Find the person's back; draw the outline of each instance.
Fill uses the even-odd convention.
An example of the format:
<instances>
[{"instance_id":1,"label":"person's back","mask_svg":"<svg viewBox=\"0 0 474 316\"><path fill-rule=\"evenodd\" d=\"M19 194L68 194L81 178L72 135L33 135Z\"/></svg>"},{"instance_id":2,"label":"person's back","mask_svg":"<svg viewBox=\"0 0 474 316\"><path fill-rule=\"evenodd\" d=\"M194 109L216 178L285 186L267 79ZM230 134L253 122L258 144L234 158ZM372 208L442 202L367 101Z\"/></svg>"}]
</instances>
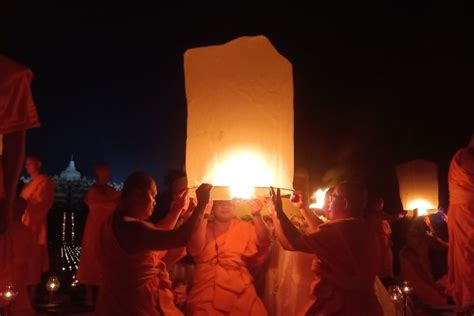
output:
<instances>
[{"instance_id":1,"label":"person's back","mask_svg":"<svg viewBox=\"0 0 474 316\"><path fill-rule=\"evenodd\" d=\"M96 183L90 187L86 196L85 202L88 206L89 211L82 241L81 255L77 275L77 280L82 284L92 285L96 286L100 284L101 277L97 260L100 250L97 246L101 227L109 216L114 212L117 207L120 197L120 192L107 184L110 179L110 167L106 164L95 164L94 171L96 175Z\"/></svg>"},{"instance_id":2,"label":"person's back","mask_svg":"<svg viewBox=\"0 0 474 316\"><path fill-rule=\"evenodd\" d=\"M122 248L116 239L112 223L114 216L110 216L103 225L99 245L101 249L100 259L101 273L103 280L99 293L99 298L96 310L96 315L183 315L174 311L173 295L170 289L171 285L165 265L161 260L165 252L146 250L135 253L129 253ZM149 292L158 291L159 295L150 297Z\"/></svg>"},{"instance_id":3,"label":"person's back","mask_svg":"<svg viewBox=\"0 0 474 316\"><path fill-rule=\"evenodd\" d=\"M319 226L319 230L307 236L308 245L313 249L318 258L317 264L313 269L317 279L313 287L314 302L308 310L306 315L315 315L319 312L331 313L345 315L369 315L365 312L377 309L378 304L374 292L375 270L375 259L371 245L373 245L367 223L363 219L350 218L346 219L334 220Z\"/></svg>"},{"instance_id":4,"label":"person's back","mask_svg":"<svg viewBox=\"0 0 474 316\"><path fill-rule=\"evenodd\" d=\"M448 180L450 199L450 203L448 213L449 218L448 222L449 240L448 263L448 289L458 307L463 308L474 308L474 134L467 148L463 148L456 153L451 162L448 176Z\"/></svg>"}]
</instances>

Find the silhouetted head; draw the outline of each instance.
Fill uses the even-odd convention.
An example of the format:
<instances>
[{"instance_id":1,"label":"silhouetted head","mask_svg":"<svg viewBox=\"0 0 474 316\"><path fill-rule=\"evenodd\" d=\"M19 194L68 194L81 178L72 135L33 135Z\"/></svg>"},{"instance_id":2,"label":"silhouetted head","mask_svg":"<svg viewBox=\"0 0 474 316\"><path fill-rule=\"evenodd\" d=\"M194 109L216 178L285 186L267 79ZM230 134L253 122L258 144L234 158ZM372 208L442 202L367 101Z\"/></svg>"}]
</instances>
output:
<instances>
[{"instance_id":1,"label":"silhouetted head","mask_svg":"<svg viewBox=\"0 0 474 316\"><path fill-rule=\"evenodd\" d=\"M26 171L30 176L34 176L40 173L41 171L42 164L42 160L39 156L31 155L26 157L25 162L25 167Z\"/></svg>"},{"instance_id":2,"label":"silhouetted head","mask_svg":"<svg viewBox=\"0 0 474 316\"><path fill-rule=\"evenodd\" d=\"M157 187L155 182L151 176L143 172L135 172L128 176L124 183L121 198L121 207L120 211L129 216L141 219L145 219L149 218L156 203L155 200L157 193Z\"/></svg>"},{"instance_id":3,"label":"silhouetted head","mask_svg":"<svg viewBox=\"0 0 474 316\"><path fill-rule=\"evenodd\" d=\"M468 147L474 149L474 131L471 136L470 140L468 144Z\"/></svg>"},{"instance_id":4,"label":"silhouetted head","mask_svg":"<svg viewBox=\"0 0 474 316\"><path fill-rule=\"evenodd\" d=\"M110 166L106 163L96 163L94 166L94 172L96 180L96 184L100 185L104 185L108 183L110 181L111 177L111 171Z\"/></svg>"},{"instance_id":5,"label":"silhouetted head","mask_svg":"<svg viewBox=\"0 0 474 316\"><path fill-rule=\"evenodd\" d=\"M166 176L165 177L165 183L167 187L171 194L172 195L178 194L188 187L187 177L186 172L180 169L169 169Z\"/></svg>"},{"instance_id":6,"label":"silhouetted head","mask_svg":"<svg viewBox=\"0 0 474 316\"><path fill-rule=\"evenodd\" d=\"M363 217L365 208L367 203L367 192L365 186L358 182L349 181L347 182L342 182L336 186L331 197L330 210L331 219L337 219L350 218L354 217L359 218Z\"/></svg>"}]
</instances>

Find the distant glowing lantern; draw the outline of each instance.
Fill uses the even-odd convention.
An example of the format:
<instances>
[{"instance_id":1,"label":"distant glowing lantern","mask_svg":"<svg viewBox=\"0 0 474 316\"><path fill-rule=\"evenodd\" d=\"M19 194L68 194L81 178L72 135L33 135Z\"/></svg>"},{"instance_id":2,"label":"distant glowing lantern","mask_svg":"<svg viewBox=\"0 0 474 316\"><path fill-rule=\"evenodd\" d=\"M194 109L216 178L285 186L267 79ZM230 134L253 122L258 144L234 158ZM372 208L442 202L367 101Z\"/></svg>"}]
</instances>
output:
<instances>
[{"instance_id":1,"label":"distant glowing lantern","mask_svg":"<svg viewBox=\"0 0 474 316\"><path fill-rule=\"evenodd\" d=\"M397 173L399 184L400 197L405 210L411 210L418 209L418 215L421 216L436 212L438 205L438 182L437 167L434 163L422 160L416 160L397 166Z\"/></svg>"},{"instance_id":2,"label":"distant glowing lantern","mask_svg":"<svg viewBox=\"0 0 474 316\"><path fill-rule=\"evenodd\" d=\"M186 169L190 186L196 186L204 182L212 183L215 187L212 194L212 199L250 198L267 193L268 186L291 188L293 179L293 90L292 65L288 60L279 54L265 36L238 38L223 45L195 48L185 51L184 60L186 94L188 107L186 157Z\"/></svg>"},{"instance_id":3,"label":"distant glowing lantern","mask_svg":"<svg viewBox=\"0 0 474 316\"><path fill-rule=\"evenodd\" d=\"M318 189L314 194L315 202L311 204L310 205L309 207L313 209L322 209L324 205L325 196L328 189Z\"/></svg>"}]
</instances>

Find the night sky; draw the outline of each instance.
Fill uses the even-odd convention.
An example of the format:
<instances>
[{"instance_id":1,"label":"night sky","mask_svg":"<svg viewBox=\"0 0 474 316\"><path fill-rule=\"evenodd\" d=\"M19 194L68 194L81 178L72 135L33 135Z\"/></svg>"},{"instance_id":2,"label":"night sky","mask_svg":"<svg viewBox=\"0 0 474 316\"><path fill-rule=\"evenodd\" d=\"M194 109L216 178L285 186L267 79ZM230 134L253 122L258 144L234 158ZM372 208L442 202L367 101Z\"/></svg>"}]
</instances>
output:
<instances>
[{"instance_id":1,"label":"night sky","mask_svg":"<svg viewBox=\"0 0 474 316\"><path fill-rule=\"evenodd\" d=\"M141 7L130 2L120 7L85 7L80 8L32 7L0 7L0 51L31 68L34 73L32 88L43 127L28 132L27 151L44 157L46 173L56 174L66 167L71 153L82 174L90 175L92 163L107 160L113 168L114 180L122 181L132 170L148 170L161 184L167 168L184 166L186 134L186 105L183 68L183 52L192 47L221 44L240 36L263 34L293 64L295 101L295 167L308 169L314 188L325 181L327 172L351 167L364 173L371 189L386 197L390 208L399 208L398 194L393 165L419 158L435 161L440 169L441 203L447 203L446 174L449 161L455 151L467 142L473 129L473 75L472 19L465 16L466 8L459 2L442 3L381 1L377 7L346 7L340 2L331 8L303 8L294 9L283 7L269 10L250 6L239 8L235 4L214 8L217 12L211 12L203 8L180 9Z\"/></svg>"}]
</instances>

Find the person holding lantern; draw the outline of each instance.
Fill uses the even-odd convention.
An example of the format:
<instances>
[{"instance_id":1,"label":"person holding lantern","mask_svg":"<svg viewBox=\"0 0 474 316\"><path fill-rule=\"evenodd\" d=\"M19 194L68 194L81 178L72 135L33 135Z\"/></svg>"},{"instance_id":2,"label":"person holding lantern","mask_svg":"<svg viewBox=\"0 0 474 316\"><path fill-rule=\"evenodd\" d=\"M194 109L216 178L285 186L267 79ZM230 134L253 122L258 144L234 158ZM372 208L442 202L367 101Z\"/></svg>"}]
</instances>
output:
<instances>
[{"instance_id":1,"label":"person holding lantern","mask_svg":"<svg viewBox=\"0 0 474 316\"><path fill-rule=\"evenodd\" d=\"M203 217L209 198L211 185L203 184L196 190L197 204L192 213L188 220L177 229L161 228L147 221L153 211L157 189L154 179L147 174L142 172L133 172L125 181L120 202L116 210L105 222L101 229L99 244L102 250L98 259L101 267L102 282L98 297L98 302L96 308L96 315L113 316L126 315L142 316L179 315L184 315L174 304L173 292L171 290L171 283L165 264L162 260L167 250L184 246Z\"/></svg>"},{"instance_id":2,"label":"person holding lantern","mask_svg":"<svg viewBox=\"0 0 474 316\"><path fill-rule=\"evenodd\" d=\"M267 315L266 309L257 294L248 267L261 265L268 254L271 243L270 233L261 215L261 211L263 207L263 202L259 200L249 200L253 224L238 220L234 218L235 213L233 201L225 200L215 200L212 209L214 220L205 217L188 244L188 253L193 256L196 264L193 284L188 299L188 313L193 316L208 315L249 315L262 316Z\"/></svg>"},{"instance_id":3,"label":"person holding lantern","mask_svg":"<svg viewBox=\"0 0 474 316\"><path fill-rule=\"evenodd\" d=\"M448 290L455 302L457 307L462 310L474 310L474 198L474 135L473 133L467 147L460 149L454 156L451 161L448 176L449 193L448 226L449 238L448 261Z\"/></svg>"},{"instance_id":4,"label":"person holding lantern","mask_svg":"<svg viewBox=\"0 0 474 316\"><path fill-rule=\"evenodd\" d=\"M376 261L371 251L373 245L367 223L363 217L366 204L367 194L364 186L355 182L344 182L337 185L331 197L330 208L331 216L329 222L319 225L317 230L307 235L303 235L292 224L283 210L280 191L275 192L272 188L271 210L274 218L275 227L279 227L294 250L315 254L318 260L312 269L317 279L313 285L312 295L313 299L305 310L304 315L382 315L382 311L375 295L374 288Z\"/></svg>"}]
</instances>

